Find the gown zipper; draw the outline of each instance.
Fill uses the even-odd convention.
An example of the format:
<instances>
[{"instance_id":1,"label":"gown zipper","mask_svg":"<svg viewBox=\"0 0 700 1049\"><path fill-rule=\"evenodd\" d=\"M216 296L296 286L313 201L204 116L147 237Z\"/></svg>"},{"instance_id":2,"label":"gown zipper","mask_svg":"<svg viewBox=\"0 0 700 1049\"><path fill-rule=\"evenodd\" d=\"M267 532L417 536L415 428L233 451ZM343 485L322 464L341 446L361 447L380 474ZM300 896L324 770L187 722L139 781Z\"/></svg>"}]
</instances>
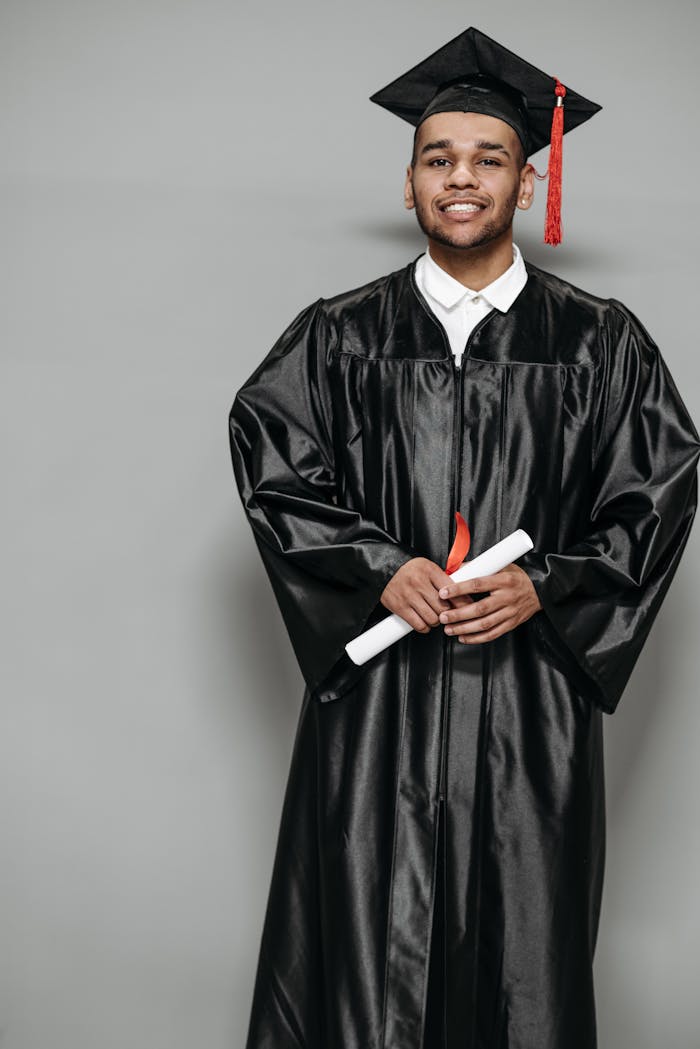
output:
<instances>
[{"instance_id":1,"label":"gown zipper","mask_svg":"<svg viewBox=\"0 0 700 1049\"><path fill-rule=\"evenodd\" d=\"M463 430L462 419L463 407L464 361L468 358L473 338L493 314L493 309L478 322L468 337L459 364L452 353L453 377L456 390L454 400L452 457L453 467L450 520L453 524L459 496L459 485L461 473L462 437ZM442 698L442 718L438 801L444 801L445 797L447 725L448 715L448 699L451 676L453 645L457 643L453 636L444 635L444 677L445 685ZM446 335L444 340L449 345Z\"/></svg>"}]
</instances>

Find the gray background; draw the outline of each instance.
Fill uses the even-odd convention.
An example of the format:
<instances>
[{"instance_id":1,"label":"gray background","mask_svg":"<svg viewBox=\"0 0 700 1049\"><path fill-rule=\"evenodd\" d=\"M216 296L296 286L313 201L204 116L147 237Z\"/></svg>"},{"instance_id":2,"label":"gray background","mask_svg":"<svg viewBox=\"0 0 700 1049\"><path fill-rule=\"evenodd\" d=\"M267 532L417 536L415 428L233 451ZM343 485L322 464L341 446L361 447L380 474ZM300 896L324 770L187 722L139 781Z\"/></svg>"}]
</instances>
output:
<instances>
[{"instance_id":1,"label":"gray background","mask_svg":"<svg viewBox=\"0 0 700 1049\"><path fill-rule=\"evenodd\" d=\"M541 245L545 188L515 234L527 257L594 292L617 297L638 313L658 342L695 421L700 421L697 321L697 45L700 16L691 1L616 5L598 0L576 10L545 0L489 6L485 12L454 2L224 4L214 1L4 2L0 14L0 105L2 253L2 732L0 736L0 1045L14 1049L242 1049L288 762L304 686L233 484L225 426L233 395L299 308L400 266L423 250L413 217L402 208L402 183L411 129L367 101L368 95L472 23L605 106L603 113L565 139L564 244L555 250ZM607 870L596 971L602 1049L694 1049L700 1045L698 994L700 835L693 805L700 788L697 645L698 529L619 710L606 724L609 829Z\"/></svg>"}]
</instances>

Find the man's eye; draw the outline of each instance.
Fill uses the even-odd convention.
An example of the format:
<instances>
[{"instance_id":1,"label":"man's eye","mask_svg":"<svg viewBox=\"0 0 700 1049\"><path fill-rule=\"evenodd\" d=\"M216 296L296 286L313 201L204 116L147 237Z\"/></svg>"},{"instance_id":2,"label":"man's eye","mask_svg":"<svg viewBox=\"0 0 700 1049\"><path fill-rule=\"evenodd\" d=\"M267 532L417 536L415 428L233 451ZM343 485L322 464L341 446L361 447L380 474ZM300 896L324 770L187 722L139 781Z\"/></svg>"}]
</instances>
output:
<instances>
[{"instance_id":1,"label":"man's eye","mask_svg":"<svg viewBox=\"0 0 700 1049\"><path fill-rule=\"evenodd\" d=\"M443 166L450 162L448 162L447 158L442 157L438 157L431 160L429 163L432 166Z\"/></svg>"},{"instance_id":2,"label":"man's eye","mask_svg":"<svg viewBox=\"0 0 700 1049\"><path fill-rule=\"evenodd\" d=\"M494 158L487 158L483 158L483 159L479 162L488 166L500 166L500 161Z\"/></svg>"}]
</instances>

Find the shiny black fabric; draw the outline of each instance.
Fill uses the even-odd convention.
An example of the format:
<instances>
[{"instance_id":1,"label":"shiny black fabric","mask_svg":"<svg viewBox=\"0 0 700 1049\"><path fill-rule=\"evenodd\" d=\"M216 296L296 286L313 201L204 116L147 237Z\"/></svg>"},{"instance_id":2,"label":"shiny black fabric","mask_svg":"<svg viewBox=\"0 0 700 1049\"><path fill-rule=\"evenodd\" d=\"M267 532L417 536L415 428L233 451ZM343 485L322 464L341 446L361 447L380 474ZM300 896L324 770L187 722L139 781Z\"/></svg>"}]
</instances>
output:
<instances>
[{"instance_id":1,"label":"shiny black fabric","mask_svg":"<svg viewBox=\"0 0 700 1049\"><path fill-rule=\"evenodd\" d=\"M246 1049L422 1049L471 1049L594 1049L596 1042L592 967L601 899L605 844L602 712L614 712L679 563L695 515L700 439L657 346L622 304L596 298L528 264L529 281L506 315L494 310L476 327L456 370L445 333L416 288L413 263L358 290L312 304L300 314L237 393L229 421L236 483L306 682L288 779L257 970ZM414 632L359 669L346 656L343 644L385 613L379 595L399 565L419 554L444 565L452 538L455 508L469 521L473 557L519 526L531 535L535 548L518 561L532 580L544 608L515 629L484 645L461 645L438 626L425 636Z\"/></svg>"}]
</instances>

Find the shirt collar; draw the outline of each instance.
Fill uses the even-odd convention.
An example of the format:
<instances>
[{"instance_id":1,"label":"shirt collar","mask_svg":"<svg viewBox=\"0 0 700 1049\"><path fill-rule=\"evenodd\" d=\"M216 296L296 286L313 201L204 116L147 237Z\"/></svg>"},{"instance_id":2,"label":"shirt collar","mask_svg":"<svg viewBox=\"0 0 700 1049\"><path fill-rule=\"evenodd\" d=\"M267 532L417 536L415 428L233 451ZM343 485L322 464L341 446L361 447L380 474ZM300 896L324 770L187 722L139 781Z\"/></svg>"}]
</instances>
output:
<instances>
[{"instance_id":1,"label":"shirt collar","mask_svg":"<svg viewBox=\"0 0 700 1049\"><path fill-rule=\"evenodd\" d=\"M430 256L429 250L418 259L423 285L432 298L449 310L464 298L471 299L477 295L502 312L506 313L527 282L527 273L522 255L517 245L513 244L513 262L509 268L491 283L479 291L475 291L466 287L441 268Z\"/></svg>"}]
</instances>

